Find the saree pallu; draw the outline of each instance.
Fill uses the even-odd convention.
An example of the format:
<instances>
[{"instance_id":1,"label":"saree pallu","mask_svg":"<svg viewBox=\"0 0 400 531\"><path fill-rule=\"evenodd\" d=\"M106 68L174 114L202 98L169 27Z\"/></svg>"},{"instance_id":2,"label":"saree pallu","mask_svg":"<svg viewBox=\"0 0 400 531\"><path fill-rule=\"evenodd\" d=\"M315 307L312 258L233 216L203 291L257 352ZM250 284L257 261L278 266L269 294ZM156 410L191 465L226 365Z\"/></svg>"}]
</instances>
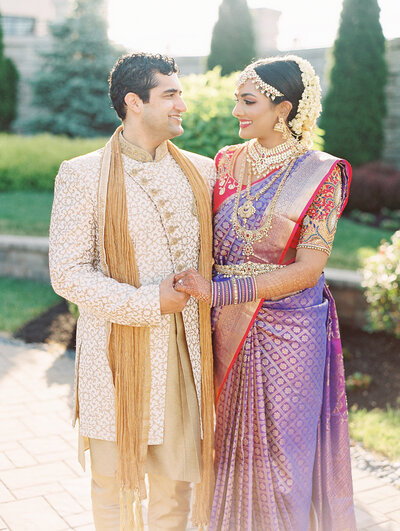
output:
<instances>
[{"instance_id":1,"label":"saree pallu","mask_svg":"<svg viewBox=\"0 0 400 531\"><path fill-rule=\"evenodd\" d=\"M322 531L355 531L344 375L338 324L334 302L322 275L316 286L279 300L263 300L236 306L214 308L213 316L215 369L218 400L216 414L216 485L210 530L235 531L306 531L310 529ZM243 263L241 245L230 226L232 197L225 200L215 214L215 260L222 265ZM268 263L284 263L285 251L296 224L304 213L304 208L298 205L300 214L289 220L278 200L276 213L281 226L280 243L268 247L266 240L259 243L258 263L263 263L261 253ZM308 205L323 181L327 170L322 168L322 177L306 182L304 171L311 164L318 164L318 155L307 154L297 165L287 185L295 189L300 178L303 191L304 205ZM254 218L254 226L260 223L274 193L273 187L255 204L260 216ZM267 260L269 247L279 261ZM343 181L346 185L346 171L343 165ZM215 275L214 280L222 280L221 275ZM252 186L255 193L260 183Z\"/></svg>"}]
</instances>

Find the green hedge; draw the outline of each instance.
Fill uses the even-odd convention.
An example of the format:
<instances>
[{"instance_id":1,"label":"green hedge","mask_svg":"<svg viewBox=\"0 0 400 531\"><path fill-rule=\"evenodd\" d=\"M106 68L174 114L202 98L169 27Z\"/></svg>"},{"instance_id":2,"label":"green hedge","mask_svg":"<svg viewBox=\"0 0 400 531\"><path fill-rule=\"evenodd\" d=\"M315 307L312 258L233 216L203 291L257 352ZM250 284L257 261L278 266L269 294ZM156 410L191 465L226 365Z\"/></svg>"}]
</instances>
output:
<instances>
[{"instance_id":1,"label":"green hedge","mask_svg":"<svg viewBox=\"0 0 400 531\"><path fill-rule=\"evenodd\" d=\"M221 77L219 68L215 69L204 74L182 77L181 81L185 100L188 110L183 119L184 134L173 141L180 147L212 158L224 146L242 142L238 135L238 120L231 115L235 104L234 96L237 74ZM106 138L83 139L45 134L24 137L0 133L0 191L37 190L53 191L55 175L62 161L100 148L106 143ZM320 147L321 139L316 136L316 147Z\"/></svg>"},{"instance_id":2,"label":"green hedge","mask_svg":"<svg viewBox=\"0 0 400 531\"><path fill-rule=\"evenodd\" d=\"M91 139L70 139L66 137L43 134L25 137L0 133L0 191L35 190L44 190L49 191L53 190L55 176L62 161L95 150L104 145L106 139L101 138Z\"/></svg>"}]
</instances>

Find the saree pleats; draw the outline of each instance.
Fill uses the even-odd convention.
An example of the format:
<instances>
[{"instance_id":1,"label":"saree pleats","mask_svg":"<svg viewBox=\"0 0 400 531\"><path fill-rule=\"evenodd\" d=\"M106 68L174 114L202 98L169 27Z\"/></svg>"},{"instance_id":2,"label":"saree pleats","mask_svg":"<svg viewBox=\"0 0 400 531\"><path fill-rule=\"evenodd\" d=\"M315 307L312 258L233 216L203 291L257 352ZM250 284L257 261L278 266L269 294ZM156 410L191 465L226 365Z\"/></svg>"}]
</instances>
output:
<instances>
[{"instance_id":1,"label":"saree pleats","mask_svg":"<svg viewBox=\"0 0 400 531\"><path fill-rule=\"evenodd\" d=\"M216 446L217 480L212 529L230 530L237 529L259 530L308 529L312 487L312 477L317 440L319 413L322 403L323 378L326 355L326 328L328 301L322 299L323 277L317 286L300 294L278 301L264 303L238 356L221 393L217 408Z\"/></svg>"}]
</instances>

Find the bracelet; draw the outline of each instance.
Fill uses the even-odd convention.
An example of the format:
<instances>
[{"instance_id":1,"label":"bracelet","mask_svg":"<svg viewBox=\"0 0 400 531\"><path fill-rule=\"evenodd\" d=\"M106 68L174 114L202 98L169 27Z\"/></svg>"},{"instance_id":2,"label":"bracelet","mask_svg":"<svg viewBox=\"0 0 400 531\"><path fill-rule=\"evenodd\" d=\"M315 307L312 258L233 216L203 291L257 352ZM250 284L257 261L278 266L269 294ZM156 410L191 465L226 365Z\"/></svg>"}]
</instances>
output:
<instances>
[{"instance_id":1,"label":"bracelet","mask_svg":"<svg viewBox=\"0 0 400 531\"><path fill-rule=\"evenodd\" d=\"M233 300L233 304L236 305L238 304L239 296L239 290L238 285L234 276L230 280L231 284L232 282Z\"/></svg>"},{"instance_id":2,"label":"bracelet","mask_svg":"<svg viewBox=\"0 0 400 531\"><path fill-rule=\"evenodd\" d=\"M232 277L229 279L216 282L212 281L211 294L211 307L238 304L253 301L257 299L257 288L256 279L253 275L252 277L244 277L238 278Z\"/></svg>"}]
</instances>

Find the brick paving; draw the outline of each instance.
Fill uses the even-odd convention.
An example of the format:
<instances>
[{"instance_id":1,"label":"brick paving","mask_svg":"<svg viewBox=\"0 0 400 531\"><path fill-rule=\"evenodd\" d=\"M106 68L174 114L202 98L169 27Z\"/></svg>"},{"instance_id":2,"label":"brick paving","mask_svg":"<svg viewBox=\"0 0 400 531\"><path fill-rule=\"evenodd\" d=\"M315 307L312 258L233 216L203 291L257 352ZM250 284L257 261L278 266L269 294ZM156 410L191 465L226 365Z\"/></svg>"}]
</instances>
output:
<instances>
[{"instance_id":1,"label":"brick paving","mask_svg":"<svg viewBox=\"0 0 400 531\"><path fill-rule=\"evenodd\" d=\"M58 346L28 345L14 340L10 341L4 336L0 340L0 530L23 531L62 531L66 530L89 531L94 530L91 512L90 487L90 475L88 471L84 472L76 461L77 449L77 435L70 424L74 365L72 357ZM400 530L400 490L373 476L368 472L354 467L353 472L357 522L359 531Z\"/></svg>"}]
</instances>

